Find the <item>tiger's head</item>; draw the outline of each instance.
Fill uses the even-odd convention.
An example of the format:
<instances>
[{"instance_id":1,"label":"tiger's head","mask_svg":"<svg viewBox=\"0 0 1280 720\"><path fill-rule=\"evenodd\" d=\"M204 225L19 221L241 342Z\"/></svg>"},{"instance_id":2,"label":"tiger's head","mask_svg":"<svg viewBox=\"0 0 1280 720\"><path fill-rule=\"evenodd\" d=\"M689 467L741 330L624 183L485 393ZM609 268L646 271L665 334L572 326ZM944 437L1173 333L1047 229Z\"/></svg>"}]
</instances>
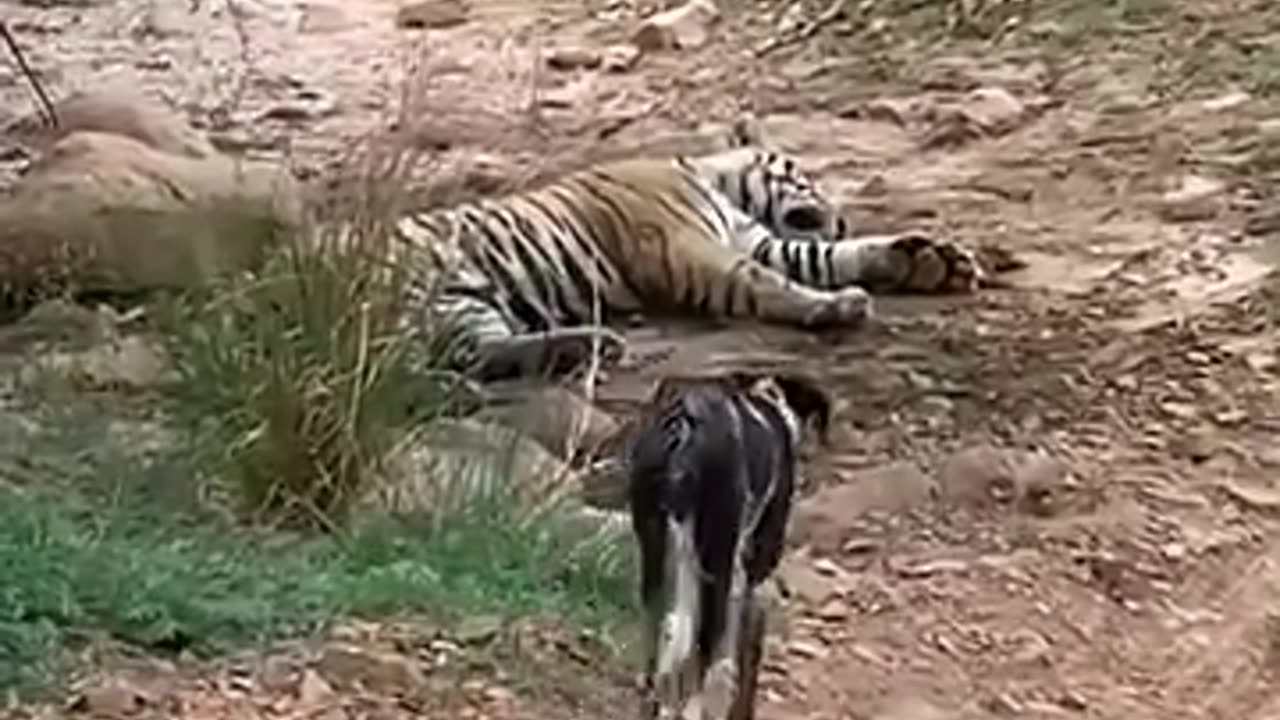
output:
<instances>
[{"instance_id":1,"label":"tiger's head","mask_svg":"<svg viewBox=\"0 0 1280 720\"><path fill-rule=\"evenodd\" d=\"M742 147L719 153L686 159L689 165L739 208L782 238L833 241L843 235L846 224L812 179L800 169L793 157L752 147Z\"/></svg>"}]
</instances>

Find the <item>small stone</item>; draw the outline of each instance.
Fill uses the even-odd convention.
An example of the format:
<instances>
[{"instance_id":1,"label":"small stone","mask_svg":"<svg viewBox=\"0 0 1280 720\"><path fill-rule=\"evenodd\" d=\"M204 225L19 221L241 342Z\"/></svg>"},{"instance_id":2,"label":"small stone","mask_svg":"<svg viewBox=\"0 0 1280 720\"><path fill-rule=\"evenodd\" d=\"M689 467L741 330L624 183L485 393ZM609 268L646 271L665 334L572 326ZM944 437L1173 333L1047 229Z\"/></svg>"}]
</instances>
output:
<instances>
[{"instance_id":1,"label":"small stone","mask_svg":"<svg viewBox=\"0 0 1280 720\"><path fill-rule=\"evenodd\" d=\"M515 429L534 440L553 454L573 460L580 456L593 457L601 447L619 432L619 422L614 416L600 409L577 393L564 388L545 388L512 390L504 393L496 393L486 406L477 413L478 418L492 421Z\"/></svg>"},{"instance_id":2,"label":"small stone","mask_svg":"<svg viewBox=\"0 0 1280 720\"><path fill-rule=\"evenodd\" d=\"M1022 714L1025 710L1025 705L1008 693L999 693L986 699L982 704L989 711L997 715L1004 716L1014 716Z\"/></svg>"},{"instance_id":3,"label":"small stone","mask_svg":"<svg viewBox=\"0 0 1280 720\"><path fill-rule=\"evenodd\" d=\"M828 558L823 557L815 560L812 563L814 570L825 577L837 577L843 574L843 569Z\"/></svg>"},{"instance_id":4,"label":"small stone","mask_svg":"<svg viewBox=\"0 0 1280 720\"><path fill-rule=\"evenodd\" d=\"M1184 544L1176 542L1170 542L1161 546L1161 554L1166 560L1173 561L1178 561L1184 559L1188 554L1188 548Z\"/></svg>"},{"instance_id":5,"label":"small stone","mask_svg":"<svg viewBox=\"0 0 1280 720\"><path fill-rule=\"evenodd\" d=\"M1280 362L1274 352L1255 352L1247 355L1245 360L1252 370L1258 373L1274 373Z\"/></svg>"},{"instance_id":6,"label":"small stone","mask_svg":"<svg viewBox=\"0 0 1280 720\"><path fill-rule=\"evenodd\" d=\"M1022 509L1035 516L1048 517L1058 514L1063 510L1069 495L1077 487L1067 464L1058 459L1032 452L1015 465L1015 483L1020 492Z\"/></svg>"},{"instance_id":7,"label":"small stone","mask_svg":"<svg viewBox=\"0 0 1280 720\"><path fill-rule=\"evenodd\" d=\"M653 52L667 50L686 50L701 47L710 39L710 28L719 18L719 11L714 0L691 0L684 4L652 16L645 20L632 38L632 43L642 52Z\"/></svg>"},{"instance_id":8,"label":"small stone","mask_svg":"<svg viewBox=\"0 0 1280 720\"><path fill-rule=\"evenodd\" d=\"M551 69L559 71L567 71L581 69L594 69L602 64L602 56L600 52L588 48L574 47L565 47L552 50L547 57L547 64Z\"/></svg>"},{"instance_id":9,"label":"small stone","mask_svg":"<svg viewBox=\"0 0 1280 720\"><path fill-rule=\"evenodd\" d=\"M69 709L85 712L94 716L109 718L120 718L133 715L141 711L147 704L147 699L137 688L118 680L107 680L86 689L73 699Z\"/></svg>"},{"instance_id":10,"label":"small stone","mask_svg":"<svg viewBox=\"0 0 1280 720\"><path fill-rule=\"evenodd\" d=\"M1180 178L1176 186L1172 188L1161 197L1158 208L1161 216L1167 221L1176 222L1190 222L1210 219L1218 215L1222 208L1227 185L1222 181L1197 175L1188 174Z\"/></svg>"},{"instance_id":11,"label":"small stone","mask_svg":"<svg viewBox=\"0 0 1280 720\"><path fill-rule=\"evenodd\" d=\"M1280 492L1268 483L1252 482L1238 478L1219 481L1219 485L1234 501L1251 510L1274 513L1280 510Z\"/></svg>"},{"instance_id":12,"label":"small stone","mask_svg":"<svg viewBox=\"0 0 1280 720\"><path fill-rule=\"evenodd\" d=\"M287 657L277 656L271 656L264 659L258 671L258 681L262 688L273 693L283 693L293 691L295 686L296 667L293 661Z\"/></svg>"},{"instance_id":13,"label":"small stone","mask_svg":"<svg viewBox=\"0 0 1280 720\"><path fill-rule=\"evenodd\" d=\"M815 570L811 564L795 557L791 557L784 560L778 570L776 577L779 583L788 594L812 605L823 603L839 593L841 589L833 577L823 575Z\"/></svg>"},{"instance_id":14,"label":"small stone","mask_svg":"<svg viewBox=\"0 0 1280 720\"><path fill-rule=\"evenodd\" d=\"M986 505L992 502L1003 503L1013 501L1017 495L1017 484L1014 465L1008 453L992 446L980 445L957 451L944 462L938 473L938 481L942 498L957 505Z\"/></svg>"},{"instance_id":15,"label":"small stone","mask_svg":"<svg viewBox=\"0 0 1280 720\"><path fill-rule=\"evenodd\" d=\"M303 122L319 119L334 114L337 110L337 104L333 99L317 94L308 94L307 96L280 102L270 106L259 115L260 119L287 122Z\"/></svg>"},{"instance_id":16,"label":"small stone","mask_svg":"<svg viewBox=\"0 0 1280 720\"><path fill-rule=\"evenodd\" d=\"M814 643L800 640L796 640L788 644L786 649L788 654L796 656L805 659L820 659L826 655L825 650L821 647Z\"/></svg>"},{"instance_id":17,"label":"small stone","mask_svg":"<svg viewBox=\"0 0 1280 720\"><path fill-rule=\"evenodd\" d=\"M1248 414L1244 411L1235 407L1234 409L1225 410L1214 413L1213 418L1220 425L1230 427L1238 426L1244 424L1248 418Z\"/></svg>"},{"instance_id":18,"label":"small stone","mask_svg":"<svg viewBox=\"0 0 1280 720\"><path fill-rule=\"evenodd\" d=\"M457 26L466 23L470 14L470 8L466 0L421 0L401 5L397 12L395 22L397 29L443 29Z\"/></svg>"},{"instance_id":19,"label":"small stone","mask_svg":"<svg viewBox=\"0 0 1280 720\"><path fill-rule=\"evenodd\" d=\"M319 661L318 668L321 674L336 684L349 687L358 684L379 692L406 694L424 682L424 677L412 659L398 653L370 649L350 644L340 644L326 647Z\"/></svg>"},{"instance_id":20,"label":"small stone","mask_svg":"<svg viewBox=\"0 0 1280 720\"><path fill-rule=\"evenodd\" d=\"M489 686L483 691L483 696L486 701L495 704L504 705L508 705L515 700L515 694L510 690L504 687L498 686Z\"/></svg>"},{"instance_id":21,"label":"small stone","mask_svg":"<svg viewBox=\"0 0 1280 720\"><path fill-rule=\"evenodd\" d=\"M1186 421L1196 420L1199 415L1199 410L1194 404L1175 401L1164 401L1159 403L1160 409L1171 417Z\"/></svg>"},{"instance_id":22,"label":"small stone","mask_svg":"<svg viewBox=\"0 0 1280 720\"><path fill-rule=\"evenodd\" d=\"M641 55L640 49L633 45L620 44L607 47L601 52L601 65L604 71L611 73L623 73L633 68Z\"/></svg>"},{"instance_id":23,"label":"small stone","mask_svg":"<svg viewBox=\"0 0 1280 720\"><path fill-rule=\"evenodd\" d=\"M1022 102L1008 91L998 87L979 87L969 92L961 102L960 111L969 120L986 133L990 135L1002 135L1016 128L1022 121L1026 113L1026 107Z\"/></svg>"},{"instance_id":24,"label":"small stone","mask_svg":"<svg viewBox=\"0 0 1280 720\"><path fill-rule=\"evenodd\" d=\"M828 622L841 622L848 619L851 612L848 604L842 599L836 598L828 601L821 606L815 613L818 618Z\"/></svg>"},{"instance_id":25,"label":"small stone","mask_svg":"<svg viewBox=\"0 0 1280 720\"><path fill-rule=\"evenodd\" d=\"M298 699L305 705L321 705L334 695L334 689L315 670L307 669L303 673L297 688Z\"/></svg>"},{"instance_id":26,"label":"small stone","mask_svg":"<svg viewBox=\"0 0 1280 720\"><path fill-rule=\"evenodd\" d=\"M1239 91L1233 91L1202 102L1202 108L1211 112L1219 112L1234 109L1248 102L1252 98L1247 92Z\"/></svg>"},{"instance_id":27,"label":"small stone","mask_svg":"<svg viewBox=\"0 0 1280 720\"><path fill-rule=\"evenodd\" d=\"M969 564L961 560L949 559L940 559L904 565L897 568L897 574L902 577L910 579L921 579L943 574L959 573L968 569Z\"/></svg>"}]
</instances>

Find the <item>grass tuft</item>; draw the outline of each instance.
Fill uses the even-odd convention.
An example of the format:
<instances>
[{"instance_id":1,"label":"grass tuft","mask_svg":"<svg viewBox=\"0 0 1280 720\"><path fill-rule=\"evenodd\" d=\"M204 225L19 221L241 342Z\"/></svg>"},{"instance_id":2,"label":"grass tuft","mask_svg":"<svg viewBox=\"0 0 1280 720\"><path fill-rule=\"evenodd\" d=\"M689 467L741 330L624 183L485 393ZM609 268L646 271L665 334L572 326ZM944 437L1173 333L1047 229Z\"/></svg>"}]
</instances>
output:
<instances>
[{"instance_id":1,"label":"grass tuft","mask_svg":"<svg viewBox=\"0 0 1280 720\"><path fill-rule=\"evenodd\" d=\"M225 279L186 294L166 307L164 326L177 370L176 403L193 432L193 444L217 475L225 480L254 520L336 529L345 523L352 505L367 494L383 470L383 462L407 429L444 410L451 398L446 384L434 383L436 365L429 344L400 330L405 283L423 281L412 276L414 268L391 263L391 225L410 164L406 153L380 158L371 152L365 173L337 217L288 239L260 270Z\"/></svg>"}]
</instances>

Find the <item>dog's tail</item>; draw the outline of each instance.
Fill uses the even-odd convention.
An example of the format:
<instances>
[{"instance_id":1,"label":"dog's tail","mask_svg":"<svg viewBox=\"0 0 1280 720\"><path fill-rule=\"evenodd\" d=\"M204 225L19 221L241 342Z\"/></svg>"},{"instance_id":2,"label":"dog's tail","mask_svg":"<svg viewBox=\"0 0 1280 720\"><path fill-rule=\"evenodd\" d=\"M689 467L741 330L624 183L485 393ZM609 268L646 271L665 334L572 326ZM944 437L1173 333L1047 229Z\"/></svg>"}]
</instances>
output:
<instances>
[{"instance_id":1,"label":"dog's tail","mask_svg":"<svg viewBox=\"0 0 1280 720\"><path fill-rule=\"evenodd\" d=\"M660 598L662 616L656 650L656 672L663 677L682 665L693 655L698 636L706 630L698 626L703 613L702 572L695 520L704 480L716 477L713 465L729 446L725 419L716 416L725 411L718 389L688 392L639 433L630 451L632 511L637 528L648 526L647 537L642 530L643 551L651 554L651 571L660 571L660 578L649 578L644 589L646 606L653 609Z\"/></svg>"}]
</instances>

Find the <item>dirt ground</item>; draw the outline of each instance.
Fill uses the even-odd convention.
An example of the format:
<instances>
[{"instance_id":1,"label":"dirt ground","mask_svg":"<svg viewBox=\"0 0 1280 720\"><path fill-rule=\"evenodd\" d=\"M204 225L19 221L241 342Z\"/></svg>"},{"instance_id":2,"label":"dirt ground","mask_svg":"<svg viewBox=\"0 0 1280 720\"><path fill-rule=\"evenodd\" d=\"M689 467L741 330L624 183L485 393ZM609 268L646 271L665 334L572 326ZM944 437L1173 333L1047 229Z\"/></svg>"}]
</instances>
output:
<instances>
[{"instance_id":1,"label":"dirt ground","mask_svg":"<svg viewBox=\"0 0 1280 720\"><path fill-rule=\"evenodd\" d=\"M843 403L830 449L810 449L807 496L796 517L796 550L781 575L787 597L778 632L770 639L760 718L928 720L986 718L1279 718L1280 573L1272 552L1280 542L1277 296L1271 174L1280 118L1265 81L1275 10L1248 2L1141 3L1169 13L1133 23L1097 2L1109 30L1070 46L1074 17L1027 18L1002 37L937 42L946 13L914 14L914 26L874 2L848 3L844 17L762 55L751 50L804 29L823 7L743 3L729 9L705 47L644 56L631 68L551 68L545 58L624 44L648 8L641 2L527 3L475 0L465 21L442 30L398 30L394 2L195 1L194 6L123 0L85 3L9 3L2 13L54 93L125 79L171 99L224 148L291 160L302 178L323 177L353 140L390 123L407 67L428 68L425 110L410 120L421 141L480 180L535 172L553 160L646 147L694 135L699 125L753 112L771 145L799 156L865 231L923 225L1019 264L973 298L884 298L876 327L841 338L760 329L638 331L635 366L617 374L603 399L623 405L656 373L743 352L811 368L827 379ZM237 704L225 664L169 689L187 700L161 713L176 717L322 717L574 717L622 715L623 680L606 672L587 694L487 694L456 713L430 701L415 707L347 702L344 716L313 682L310 702ZM1216 42L1265 45L1238 72L1212 75L1213 47ZM30 106L18 72L0 65L0 123ZM26 158L0 139L0 157L10 178ZM1003 14L1014 3L953 3Z\"/></svg>"}]
</instances>

